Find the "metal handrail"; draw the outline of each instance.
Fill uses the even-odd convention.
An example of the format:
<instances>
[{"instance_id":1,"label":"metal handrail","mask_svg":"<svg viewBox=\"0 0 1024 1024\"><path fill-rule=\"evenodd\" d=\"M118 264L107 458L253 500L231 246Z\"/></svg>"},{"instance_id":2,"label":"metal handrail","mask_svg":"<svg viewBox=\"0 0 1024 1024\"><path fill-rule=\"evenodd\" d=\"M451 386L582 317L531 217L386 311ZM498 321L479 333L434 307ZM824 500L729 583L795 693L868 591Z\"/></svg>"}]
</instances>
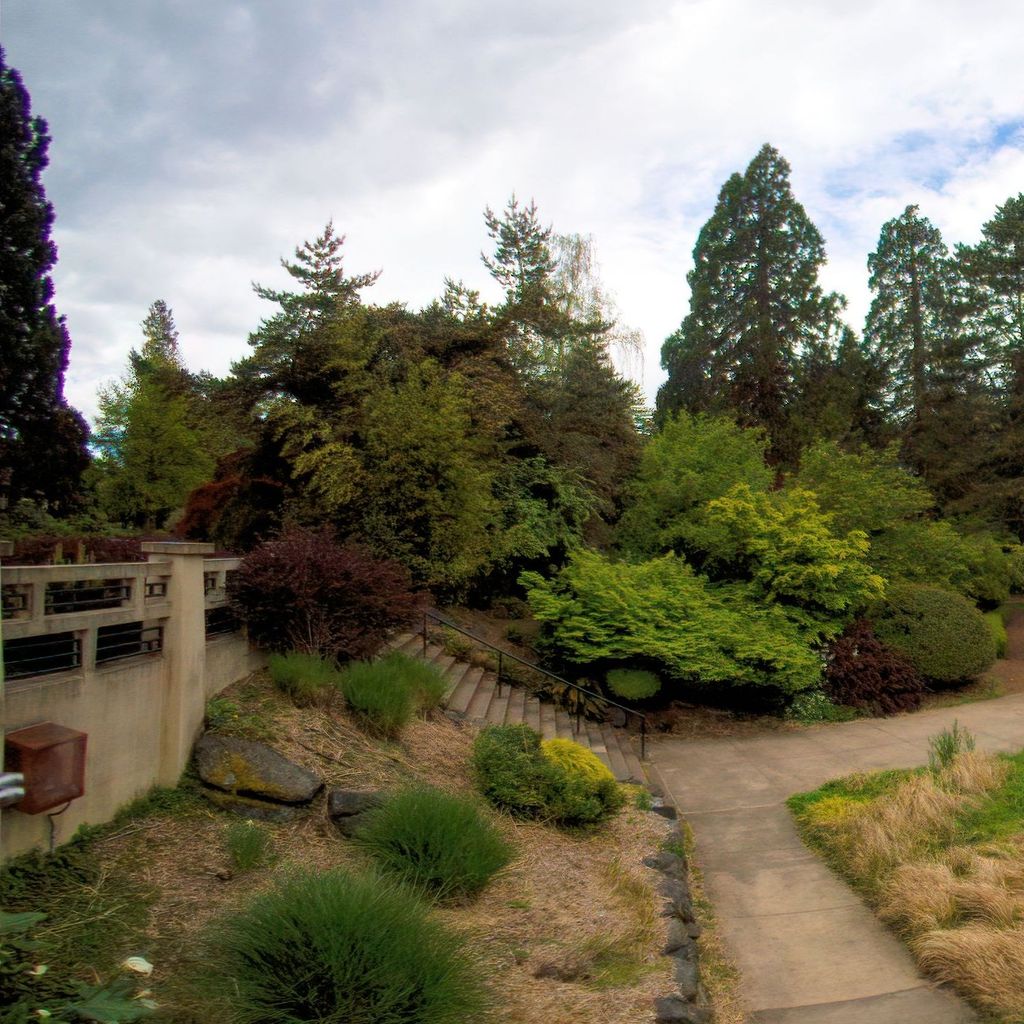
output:
<instances>
[{"instance_id":1,"label":"metal handrail","mask_svg":"<svg viewBox=\"0 0 1024 1024\"><path fill-rule=\"evenodd\" d=\"M498 655L497 677L498 697L501 697L503 661L508 658L555 681L571 688L578 693L597 701L606 706L618 709L626 715L639 720L640 726L641 760L646 760L647 719L643 713L619 703L602 694L591 691L511 652L505 651L471 631L435 612L427 610L423 614L423 626L422 635L424 656L426 655L428 640L428 618L448 628L453 629L494 652ZM578 735L580 730L583 711L581 706L577 706L575 717L574 732Z\"/></svg>"}]
</instances>

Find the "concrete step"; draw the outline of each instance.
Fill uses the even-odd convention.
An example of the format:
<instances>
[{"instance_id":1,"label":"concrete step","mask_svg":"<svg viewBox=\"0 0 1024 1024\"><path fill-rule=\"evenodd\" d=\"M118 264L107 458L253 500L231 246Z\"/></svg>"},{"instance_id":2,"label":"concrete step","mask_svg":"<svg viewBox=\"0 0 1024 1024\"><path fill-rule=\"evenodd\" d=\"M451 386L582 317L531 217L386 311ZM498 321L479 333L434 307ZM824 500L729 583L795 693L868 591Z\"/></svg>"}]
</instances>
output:
<instances>
[{"instance_id":1,"label":"concrete step","mask_svg":"<svg viewBox=\"0 0 1024 1024\"><path fill-rule=\"evenodd\" d=\"M618 781L646 784L646 776L639 758L637 740L624 729L583 719L579 735L575 734L575 716L558 706L539 700L521 687L503 684L501 697L497 697L497 679L494 673L447 654L439 644L429 642L424 656L422 634L408 632L397 635L389 642L388 649L425 660L445 675L448 686L443 704L454 714L466 718L479 725L525 723L540 733L544 739L561 738L571 740L592 751L612 772Z\"/></svg>"},{"instance_id":2,"label":"concrete step","mask_svg":"<svg viewBox=\"0 0 1024 1024\"><path fill-rule=\"evenodd\" d=\"M622 730L618 732L617 738L619 743L619 747L625 761L628 774L626 780L619 780L632 782L638 785L647 785L647 776L639 757L639 740Z\"/></svg>"},{"instance_id":3,"label":"concrete step","mask_svg":"<svg viewBox=\"0 0 1024 1024\"><path fill-rule=\"evenodd\" d=\"M466 714L471 721L482 723L486 720L488 709L496 692L497 680L495 674L484 671L477 685L476 690L468 706Z\"/></svg>"},{"instance_id":4,"label":"concrete step","mask_svg":"<svg viewBox=\"0 0 1024 1024\"><path fill-rule=\"evenodd\" d=\"M615 778L620 781L625 781L629 775L628 767L620 749L617 737L609 732L613 727L602 724L600 730L604 738L610 767Z\"/></svg>"},{"instance_id":5,"label":"concrete step","mask_svg":"<svg viewBox=\"0 0 1024 1024\"><path fill-rule=\"evenodd\" d=\"M522 724L526 719L526 713L527 691L520 687L512 687L508 692L508 700L505 713L504 724Z\"/></svg>"},{"instance_id":6,"label":"concrete step","mask_svg":"<svg viewBox=\"0 0 1024 1024\"><path fill-rule=\"evenodd\" d=\"M537 732L541 732L541 703L536 697L528 696L525 702L523 721Z\"/></svg>"},{"instance_id":7,"label":"concrete step","mask_svg":"<svg viewBox=\"0 0 1024 1024\"><path fill-rule=\"evenodd\" d=\"M456 659L453 657L442 652L439 656L434 658L431 664L440 671L442 675L447 675L450 670L456 665Z\"/></svg>"},{"instance_id":8,"label":"concrete step","mask_svg":"<svg viewBox=\"0 0 1024 1024\"><path fill-rule=\"evenodd\" d=\"M540 730L541 734L544 739L553 739L558 737L557 729L556 710L552 704L545 702L540 704Z\"/></svg>"},{"instance_id":9,"label":"concrete step","mask_svg":"<svg viewBox=\"0 0 1024 1024\"><path fill-rule=\"evenodd\" d=\"M447 689L442 701L443 706L449 706L452 698L458 686L465 677L468 672L472 670L473 666L466 662L455 661L454 665L446 673L447 685Z\"/></svg>"},{"instance_id":10,"label":"concrete step","mask_svg":"<svg viewBox=\"0 0 1024 1024\"><path fill-rule=\"evenodd\" d=\"M466 716L470 703L476 692L478 684L484 675L483 669L475 666L470 666L459 683L448 703L448 709L458 715Z\"/></svg>"},{"instance_id":11,"label":"concrete step","mask_svg":"<svg viewBox=\"0 0 1024 1024\"><path fill-rule=\"evenodd\" d=\"M492 698L486 714L486 724L503 725L506 721L507 711L510 701L510 689L507 683L502 685L500 698L496 693Z\"/></svg>"}]
</instances>

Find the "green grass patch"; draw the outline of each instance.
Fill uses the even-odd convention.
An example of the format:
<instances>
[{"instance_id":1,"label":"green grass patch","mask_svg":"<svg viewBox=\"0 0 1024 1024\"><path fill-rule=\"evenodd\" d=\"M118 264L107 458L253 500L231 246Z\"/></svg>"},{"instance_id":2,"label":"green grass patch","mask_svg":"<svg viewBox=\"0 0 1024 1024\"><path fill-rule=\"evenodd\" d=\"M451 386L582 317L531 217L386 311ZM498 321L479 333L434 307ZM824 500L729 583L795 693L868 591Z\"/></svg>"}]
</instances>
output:
<instances>
[{"instance_id":1,"label":"green grass patch","mask_svg":"<svg viewBox=\"0 0 1024 1024\"><path fill-rule=\"evenodd\" d=\"M892 791L904 780L925 770L923 769L895 769L872 773L860 773L827 782L816 790L795 794L786 801L789 808L799 818L805 815L808 809L817 803L830 798L840 798L863 802L867 802Z\"/></svg>"},{"instance_id":2,"label":"green grass patch","mask_svg":"<svg viewBox=\"0 0 1024 1024\"><path fill-rule=\"evenodd\" d=\"M381 870L432 898L442 901L461 901L473 898L485 887L493 875L511 861L512 849L471 800L429 787L418 786L396 792L381 807L366 813L366 824L355 834L355 841L372 855Z\"/></svg>"},{"instance_id":3,"label":"green grass patch","mask_svg":"<svg viewBox=\"0 0 1024 1024\"><path fill-rule=\"evenodd\" d=\"M115 974L120 961L137 951L149 919L149 911L157 892L134 879L126 864L113 869L102 867L88 840L75 840L63 846L52 855L35 852L11 859L0 870L0 905L7 913L38 913L46 916L33 929L33 940L38 944L33 954L36 963L49 964L49 986L70 995L72 979L90 980Z\"/></svg>"},{"instance_id":4,"label":"green grass patch","mask_svg":"<svg viewBox=\"0 0 1024 1024\"><path fill-rule=\"evenodd\" d=\"M1008 638L1005 622L1006 617L1004 608L998 608L982 614L991 633L996 646L996 656L1003 659L1006 655Z\"/></svg>"},{"instance_id":5,"label":"green grass patch","mask_svg":"<svg viewBox=\"0 0 1024 1024\"><path fill-rule=\"evenodd\" d=\"M230 823L225 832L225 847L234 870L239 873L244 873L255 869L269 862L273 855L273 842L270 833L264 826L252 821L239 820Z\"/></svg>"},{"instance_id":6,"label":"green grass patch","mask_svg":"<svg viewBox=\"0 0 1024 1024\"><path fill-rule=\"evenodd\" d=\"M1009 764L1010 770L1004 784L973 807L968 809L957 816L957 831L962 842L973 845L1004 840L1024 832L1024 751L1013 755L1002 755Z\"/></svg>"},{"instance_id":7,"label":"green grass patch","mask_svg":"<svg viewBox=\"0 0 1024 1024\"><path fill-rule=\"evenodd\" d=\"M253 899L246 908L219 920L208 933L206 974L193 982L211 1019L234 1024L294 1023L314 1020L326 1024L466 1024L487 1019L489 1000L477 962L465 939L442 924L408 890L383 883L380 879L336 871L296 873Z\"/></svg>"}]
</instances>

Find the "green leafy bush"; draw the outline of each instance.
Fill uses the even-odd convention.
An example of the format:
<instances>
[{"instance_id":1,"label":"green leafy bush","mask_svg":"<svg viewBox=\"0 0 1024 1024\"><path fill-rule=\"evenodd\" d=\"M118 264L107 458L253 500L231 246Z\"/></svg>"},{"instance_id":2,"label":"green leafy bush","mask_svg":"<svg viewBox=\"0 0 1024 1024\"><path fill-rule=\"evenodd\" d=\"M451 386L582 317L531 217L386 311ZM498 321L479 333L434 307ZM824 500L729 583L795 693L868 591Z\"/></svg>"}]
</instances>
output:
<instances>
[{"instance_id":1,"label":"green leafy bush","mask_svg":"<svg viewBox=\"0 0 1024 1024\"><path fill-rule=\"evenodd\" d=\"M295 704L301 706L314 704L337 692L338 670L334 662L317 654L292 651L287 653L271 655L268 662L269 672L276 687L292 699Z\"/></svg>"},{"instance_id":2,"label":"green leafy bush","mask_svg":"<svg viewBox=\"0 0 1024 1024\"><path fill-rule=\"evenodd\" d=\"M849 721L857 717L857 712L853 708L835 703L825 691L817 689L811 689L796 694L785 711L785 717L791 720L808 724L823 722L838 722Z\"/></svg>"},{"instance_id":3,"label":"green leafy bush","mask_svg":"<svg viewBox=\"0 0 1024 1024\"><path fill-rule=\"evenodd\" d=\"M758 601L744 583L714 586L674 554L640 563L616 561L591 550L578 550L557 578L548 581L536 573L524 573L521 579L536 618L543 623L549 642L566 660L584 665L653 660L662 667L662 675L702 686L711 684L763 686L793 693L818 684L822 664L814 648L819 636L788 616L788 609L779 603Z\"/></svg>"},{"instance_id":4,"label":"green leafy bush","mask_svg":"<svg viewBox=\"0 0 1024 1024\"><path fill-rule=\"evenodd\" d=\"M1005 658L1007 650L1008 638L1002 609L995 609L984 613L984 618L992 636L996 651L996 658Z\"/></svg>"},{"instance_id":5,"label":"green leafy bush","mask_svg":"<svg viewBox=\"0 0 1024 1024\"><path fill-rule=\"evenodd\" d=\"M230 824L225 833L225 845L233 867L237 872L242 873L263 865L270 859L272 852L272 838L265 827L254 822L240 820Z\"/></svg>"},{"instance_id":6,"label":"green leafy bush","mask_svg":"<svg viewBox=\"0 0 1024 1024\"><path fill-rule=\"evenodd\" d=\"M371 853L383 871L441 901L457 901L475 897L486 885L492 876L509 862L513 852L495 827L482 814L471 800L420 785L400 791L389 797L381 807L366 813L365 823L355 835L355 841Z\"/></svg>"},{"instance_id":7,"label":"green leafy bush","mask_svg":"<svg viewBox=\"0 0 1024 1024\"><path fill-rule=\"evenodd\" d=\"M373 730L387 737L396 737L408 723L418 708L434 708L442 699L446 689L445 679L436 668L416 659L410 658L395 651L383 658L372 662L353 662L340 673L340 686L346 700L351 707L364 718Z\"/></svg>"},{"instance_id":8,"label":"green leafy bush","mask_svg":"<svg viewBox=\"0 0 1024 1024\"><path fill-rule=\"evenodd\" d=\"M768 439L762 430L741 428L730 418L705 415L692 416L684 412L666 422L658 433L643 448L636 480L631 489L631 502L618 525L617 538L623 549L639 557L647 557L673 550L681 553L690 549L694 528L700 524L706 503L722 496L738 483L747 484L753 491L766 491L771 485L774 472L764 463Z\"/></svg>"},{"instance_id":9,"label":"green leafy bush","mask_svg":"<svg viewBox=\"0 0 1024 1024\"><path fill-rule=\"evenodd\" d=\"M609 688L613 694L628 700L641 700L655 696L661 688L661 682L656 674L644 670L622 669L612 669L606 675L606 680Z\"/></svg>"},{"instance_id":10,"label":"green leafy bush","mask_svg":"<svg viewBox=\"0 0 1024 1024\"><path fill-rule=\"evenodd\" d=\"M474 744L473 763L478 783L485 797L494 805L518 817L537 818L567 825L584 825L598 822L619 810L624 800L621 789L611 777L595 776L585 770L575 770L560 760L545 756L539 734L527 725L487 726L478 736Z\"/></svg>"},{"instance_id":11,"label":"green leafy bush","mask_svg":"<svg viewBox=\"0 0 1024 1024\"><path fill-rule=\"evenodd\" d=\"M318 871L288 876L272 890L258 894L246 908L215 923L208 936L209 971L196 984L212 1012L209 1017L234 1024L301 1024L411 1024L470 1024L485 1018L489 1001L478 966L464 939L440 923L404 888L386 884L377 878Z\"/></svg>"},{"instance_id":12,"label":"green leafy bush","mask_svg":"<svg viewBox=\"0 0 1024 1024\"><path fill-rule=\"evenodd\" d=\"M989 667L996 658L995 642L983 616L969 600L952 592L921 584L895 584L890 587L885 601L874 617L874 634L886 644L903 653L923 676L938 683L957 683L975 678Z\"/></svg>"},{"instance_id":13,"label":"green leafy bush","mask_svg":"<svg viewBox=\"0 0 1024 1024\"><path fill-rule=\"evenodd\" d=\"M148 1016L156 1005L149 1000L138 996L130 980L123 977L102 985L71 981L67 976L59 978L60 971L50 971L50 964L40 963L40 945L32 933L46 918L45 914L37 912L10 913L0 910L0 1024L25 1024L29 1021L43 1019L64 1022L92 1021L98 1024L128 1024Z\"/></svg>"}]
</instances>

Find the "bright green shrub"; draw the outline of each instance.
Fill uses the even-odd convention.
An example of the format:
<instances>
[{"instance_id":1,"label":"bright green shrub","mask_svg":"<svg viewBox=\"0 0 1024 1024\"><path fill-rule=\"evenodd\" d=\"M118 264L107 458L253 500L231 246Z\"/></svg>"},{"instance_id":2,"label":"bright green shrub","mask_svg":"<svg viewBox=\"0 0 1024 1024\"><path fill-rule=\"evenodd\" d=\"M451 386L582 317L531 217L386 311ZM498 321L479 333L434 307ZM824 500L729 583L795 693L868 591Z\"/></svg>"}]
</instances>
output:
<instances>
[{"instance_id":1,"label":"bright green shrub","mask_svg":"<svg viewBox=\"0 0 1024 1024\"><path fill-rule=\"evenodd\" d=\"M541 751L545 757L571 776L575 776L595 786L605 782L615 782L614 776L610 770L597 756L594 752L571 740L563 738L555 738L541 741Z\"/></svg>"},{"instance_id":2,"label":"bright green shrub","mask_svg":"<svg viewBox=\"0 0 1024 1024\"><path fill-rule=\"evenodd\" d=\"M957 683L975 678L991 665L996 656L996 646L989 628L982 615L970 601L955 593L926 585L902 583L890 586L886 599L874 616L874 633L880 640L904 654L924 677L939 683Z\"/></svg>"},{"instance_id":3,"label":"bright green shrub","mask_svg":"<svg viewBox=\"0 0 1024 1024\"><path fill-rule=\"evenodd\" d=\"M488 1000L479 968L463 939L440 923L406 889L385 884L378 878L322 871L295 874L257 897L243 910L220 920L210 930L207 956L211 967L198 985L213 1018L231 1024L403 1024L470 1024L485 1016Z\"/></svg>"},{"instance_id":4,"label":"bright green shrub","mask_svg":"<svg viewBox=\"0 0 1024 1024\"><path fill-rule=\"evenodd\" d=\"M821 660L813 648L819 639L779 604L758 602L746 584L711 586L680 558L670 555L640 563L618 562L589 549L572 552L568 564L553 581L534 573L524 573L521 578L535 617L543 623L550 642L566 660L584 665L655 659L662 667L664 676L702 685L714 684L767 686L791 693L816 685L821 675Z\"/></svg>"},{"instance_id":5,"label":"bright green shrub","mask_svg":"<svg viewBox=\"0 0 1024 1024\"><path fill-rule=\"evenodd\" d=\"M992 636L995 646L997 659L1006 657L1008 638L1002 609L996 609L984 613L984 618Z\"/></svg>"},{"instance_id":6,"label":"bright green shrub","mask_svg":"<svg viewBox=\"0 0 1024 1024\"><path fill-rule=\"evenodd\" d=\"M642 670L620 669L612 669L606 675L606 681L610 690L617 696L630 700L640 700L655 696L661 688L661 680L653 673Z\"/></svg>"},{"instance_id":7,"label":"bright green shrub","mask_svg":"<svg viewBox=\"0 0 1024 1024\"><path fill-rule=\"evenodd\" d=\"M715 579L747 581L752 598L785 608L793 620L824 637L838 633L847 617L881 596L884 583L866 562L870 545L863 531L853 530L841 537L833 532L830 518L821 512L814 493L796 488L768 494L755 492L745 485L738 485L723 496L709 503L699 530L699 542L704 555L703 570Z\"/></svg>"},{"instance_id":8,"label":"bright green shrub","mask_svg":"<svg viewBox=\"0 0 1024 1024\"><path fill-rule=\"evenodd\" d=\"M431 788L420 786L399 791L386 800L382 806L365 814L365 823L355 835L355 841L370 853L384 872L442 901L462 900L476 896L486 885L492 876L509 862L513 852L495 827L481 813L472 801Z\"/></svg>"},{"instance_id":9,"label":"bright green shrub","mask_svg":"<svg viewBox=\"0 0 1024 1024\"><path fill-rule=\"evenodd\" d=\"M288 696L298 705L310 705L337 691L338 669L333 661L315 654L293 651L283 654L271 654L268 663L269 672L276 687Z\"/></svg>"},{"instance_id":10,"label":"bright green shrub","mask_svg":"<svg viewBox=\"0 0 1024 1024\"><path fill-rule=\"evenodd\" d=\"M682 552L690 549L693 530L703 517L703 509L707 502L722 496L738 483L746 484L754 491L767 491L773 481L773 471L765 465L766 435L760 429L743 429L729 418L704 415L692 416L684 412L668 421L643 449L636 480L632 488L631 503L623 515L618 528L618 541L622 548L637 556L648 557L670 551Z\"/></svg>"},{"instance_id":11,"label":"bright green shrub","mask_svg":"<svg viewBox=\"0 0 1024 1024\"><path fill-rule=\"evenodd\" d=\"M396 737L412 718L417 709L435 707L440 703L446 688L445 680L435 667L393 651L385 657L372 662L354 662L345 667L339 675L341 689L349 705L362 716L373 730L386 737Z\"/></svg>"},{"instance_id":12,"label":"bright green shrub","mask_svg":"<svg viewBox=\"0 0 1024 1024\"><path fill-rule=\"evenodd\" d=\"M621 789L610 774L595 773L588 760L579 761L565 755L556 743L553 756L545 756L539 734L525 725L486 727L474 742L473 763L480 789L492 804L518 817L537 818L567 825L582 825L596 823L619 810L624 800ZM584 748L571 744L585 754Z\"/></svg>"}]
</instances>

